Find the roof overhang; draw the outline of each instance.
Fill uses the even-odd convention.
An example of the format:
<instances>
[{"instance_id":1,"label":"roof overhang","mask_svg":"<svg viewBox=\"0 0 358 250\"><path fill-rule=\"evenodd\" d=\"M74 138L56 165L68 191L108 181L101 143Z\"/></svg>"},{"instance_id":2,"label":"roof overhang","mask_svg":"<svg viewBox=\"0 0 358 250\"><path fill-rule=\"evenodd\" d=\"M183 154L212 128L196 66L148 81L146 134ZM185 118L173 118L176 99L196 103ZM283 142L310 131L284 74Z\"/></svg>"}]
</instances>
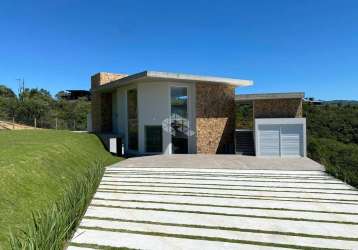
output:
<instances>
[{"instance_id":1,"label":"roof overhang","mask_svg":"<svg viewBox=\"0 0 358 250\"><path fill-rule=\"evenodd\" d=\"M242 86L249 86L253 85L253 81L249 80L243 80L239 79L218 77L208 76L203 76L186 74L165 72L151 71L145 71L138 73L127 76L100 86L91 90L94 91L105 92L110 91L114 89L140 80L166 80L170 81L191 82L201 82L217 84L217 83L239 87Z\"/></svg>"},{"instance_id":2,"label":"roof overhang","mask_svg":"<svg viewBox=\"0 0 358 250\"><path fill-rule=\"evenodd\" d=\"M246 94L236 95L235 97L235 101L240 102L251 101L258 100L262 100L281 99L303 99L304 97L304 92L290 92L288 93L274 93L254 94Z\"/></svg>"}]
</instances>

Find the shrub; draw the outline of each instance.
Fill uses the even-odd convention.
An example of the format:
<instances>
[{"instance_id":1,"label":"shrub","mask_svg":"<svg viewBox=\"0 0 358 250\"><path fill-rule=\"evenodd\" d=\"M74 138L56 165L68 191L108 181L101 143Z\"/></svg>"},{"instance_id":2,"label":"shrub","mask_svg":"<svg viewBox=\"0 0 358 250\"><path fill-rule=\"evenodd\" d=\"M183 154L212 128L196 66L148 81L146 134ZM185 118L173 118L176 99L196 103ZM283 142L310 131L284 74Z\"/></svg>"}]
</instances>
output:
<instances>
[{"instance_id":1,"label":"shrub","mask_svg":"<svg viewBox=\"0 0 358 250\"><path fill-rule=\"evenodd\" d=\"M71 185L65 187L64 197L53 205L52 207L49 207L42 211L33 212L32 221L25 229L18 232L11 233L10 242L11 249L16 250L24 249L33 250L41 250L45 249L52 250L62 250L64 247L66 242L71 236L74 230L77 226L85 211L91 199L99 184L104 172L104 168L102 163L98 162L91 167L90 167L87 173L79 178Z\"/></svg>"},{"instance_id":2,"label":"shrub","mask_svg":"<svg viewBox=\"0 0 358 250\"><path fill-rule=\"evenodd\" d=\"M330 139L325 139L310 137L308 145L308 156L314 160L319 162L326 167L326 171L331 174L340 179L358 188L358 144L346 144Z\"/></svg>"},{"instance_id":3,"label":"shrub","mask_svg":"<svg viewBox=\"0 0 358 250\"><path fill-rule=\"evenodd\" d=\"M341 105L327 104L319 106L304 104L304 115L307 119L307 126L308 134L317 138L326 138L335 140L344 143L358 143L358 105Z\"/></svg>"}]
</instances>

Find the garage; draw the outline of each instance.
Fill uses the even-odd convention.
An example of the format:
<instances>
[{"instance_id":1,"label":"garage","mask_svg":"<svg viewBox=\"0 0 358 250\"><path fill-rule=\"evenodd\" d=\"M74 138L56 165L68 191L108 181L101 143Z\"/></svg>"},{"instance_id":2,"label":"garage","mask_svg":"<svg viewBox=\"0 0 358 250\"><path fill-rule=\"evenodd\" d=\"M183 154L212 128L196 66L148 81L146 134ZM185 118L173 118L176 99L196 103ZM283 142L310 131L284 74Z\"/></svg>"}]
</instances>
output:
<instances>
[{"instance_id":1,"label":"garage","mask_svg":"<svg viewBox=\"0 0 358 250\"><path fill-rule=\"evenodd\" d=\"M266 119L255 119L255 142L256 154L257 156L278 157L302 157L306 156L306 122L305 118L270 118Z\"/></svg>"}]
</instances>

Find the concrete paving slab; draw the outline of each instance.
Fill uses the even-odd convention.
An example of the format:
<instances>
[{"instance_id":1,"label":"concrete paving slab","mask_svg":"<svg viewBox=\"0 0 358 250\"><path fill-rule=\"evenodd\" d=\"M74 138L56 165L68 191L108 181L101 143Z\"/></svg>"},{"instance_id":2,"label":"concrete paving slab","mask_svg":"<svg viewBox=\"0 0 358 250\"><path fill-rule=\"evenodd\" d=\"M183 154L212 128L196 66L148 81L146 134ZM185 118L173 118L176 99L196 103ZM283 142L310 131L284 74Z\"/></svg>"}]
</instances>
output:
<instances>
[{"instance_id":1,"label":"concrete paving slab","mask_svg":"<svg viewBox=\"0 0 358 250\"><path fill-rule=\"evenodd\" d=\"M219 227L229 227L248 228L256 230L266 230L271 231L300 233L313 234L311 235L317 234L335 237L350 237L353 235L358 235L358 225L354 225L333 223L314 222L306 221L282 220L277 219L255 218L236 216L211 215L194 213L159 211L132 209L101 207L96 207L90 206L85 216L88 216L102 218L109 218L127 220L134 220L182 224L209 225Z\"/></svg>"},{"instance_id":2,"label":"concrete paving slab","mask_svg":"<svg viewBox=\"0 0 358 250\"><path fill-rule=\"evenodd\" d=\"M314 178L323 178L321 177L329 178L333 178L333 177L321 171L287 171L281 170L275 171L271 170L241 170L238 173L236 170L222 169L199 169L200 171L194 169L172 168L143 169L133 168L122 168L116 167L106 167L106 173L116 173L139 174L160 174L164 175L173 174L180 174L187 175L185 174L199 175L203 175L210 174L214 173L220 175L226 175L254 177L271 177L269 176L278 177L284 176L291 177ZM162 169L162 171L158 170Z\"/></svg>"},{"instance_id":3,"label":"concrete paving slab","mask_svg":"<svg viewBox=\"0 0 358 250\"><path fill-rule=\"evenodd\" d=\"M100 185L99 188L101 190L125 190L146 191L150 191L173 192L171 191L186 193L198 193L218 195L242 195L263 196L270 197L274 196L278 196L283 198L287 197L294 198L324 199L328 199L334 201L345 200L353 202L358 202L358 192L354 194L340 194L338 198L336 194L311 193L297 192L282 192L262 191L240 190L216 190L201 188L193 188L169 187L152 187L148 186L144 187L142 186L138 186L124 187L116 185Z\"/></svg>"},{"instance_id":4,"label":"concrete paving slab","mask_svg":"<svg viewBox=\"0 0 358 250\"><path fill-rule=\"evenodd\" d=\"M173 167L184 168L209 169L207 168L224 169L230 169L253 170L257 169L262 170L300 170L324 170L324 167L308 158L269 158L234 155L213 155L191 154L186 155L162 155L138 157L134 157L120 163L119 165L124 168L163 168L161 167L168 168Z\"/></svg>"},{"instance_id":5,"label":"concrete paving slab","mask_svg":"<svg viewBox=\"0 0 358 250\"><path fill-rule=\"evenodd\" d=\"M265 169L236 169L214 168L195 168L195 165L193 163L191 168L185 168L178 166L172 165L174 166L169 166L161 168L155 167L149 167L145 168L139 167L123 167L125 162L131 160L127 158L127 160L116 163L112 165L106 167L107 171L134 172L153 172L157 173L176 172L201 173L217 173L240 174L261 174L265 175L269 174L286 175L309 175L322 176L322 174L327 175L326 173L322 173L322 170L318 169L312 170L292 170L268 169L270 170ZM241 170L238 173L237 170Z\"/></svg>"},{"instance_id":6,"label":"concrete paving slab","mask_svg":"<svg viewBox=\"0 0 358 250\"><path fill-rule=\"evenodd\" d=\"M149 175L153 174L162 175L184 175L182 176L191 175L196 175L200 176L209 175L213 174L221 176L238 176L254 178L259 177L287 177L294 178L292 177L299 178L325 178L334 179L327 174L323 174L316 171L299 171L303 173L298 173L294 174L291 172L299 172L297 171L271 171L271 173L268 173L269 170L263 170L251 171L249 172L241 169L239 173L234 170L229 171L226 169L220 170L222 169L200 169L204 171L197 172L192 169L187 169L190 171L185 171L181 168L171 168L165 171L145 170L133 170L129 168L113 168L107 167L106 173L116 174L117 173L129 174L134 175L138 174L143 175Z\"/></svg>"},{"instance_id":7,"label":"concrete paving slab","mask_svg":"<svg viewBox=\"0 0 358 250\"><path fill-rule=\"evenodd\" d=\"M305 237L282 235L267 234L263 233L244 232L224 230L200 228L195 228L176 226L168 226L153 224L149 224L128 222L110 221L106 220L84 219L80 226L83 227L96 227L108 229L120 229L147 232L152 232L187 235L209 237L217 237L237 240L267 243L285 244L310 247L325 248L327 249L332 248L339 249L337 248L352 249L357 246L358 242L356 241L346 241L334 239L311 238Z\"/></svg>"},{"instance_id":8,"label":"concrete paving slab","mask_svg":"<svg viewBox=\"0 0 358 250\"><path fill-rule=\"evenodd\" d=\"M179 172L180 173L199 173L199 174L203 173L238 174L249 174L247 175L255 174L270 175L274 174L279 175L301 175L305 176L307 175L320 176L324 175L329 176L328 174L321 172L323 171L318 169L314 170L284 170L268 169L270 170L265 169L236 169L214 168L203 168L197 169L194 165L190 168L184 168L172 166L164 168L152 167L143 168L141 167L134 167L136 166L125 168L121 167L120 163L124 163L124 161L120 162L106 167L107 171L133 172L137 172L144 173L148 172L163 173ZM235 171L240 170L240 172Z\"/></svg>"},{"instance_id":9,"label":"concrete paving slab","mask_svg":"<svg viewBox=\"0 0 358 250\"><path fill-rule=\"evenodd\" d=\"M358 249L358 224L358 190L322 172L323 167L306 158L294 159L266 159L249 157L188 155L190 156L160 156L132 158L107 168L99 188L71 242L79 243L78 247L96 247L87 244L94 244L100 247L125 247L139 249L276 249L283 246L289 248L287 244L297 247L312 247L350 249ZM265 247L261 244L272 244Z\"/></svg>"},{"instance_id":10,"label":"concrete paving slab","mask_svg":"<svg viewBox=\"0 0 358 250\"><path fill-rule=\"evenodd\" d=\"M201 197L175 196L163 196L147 194L140 194L134 193L130 194L124 193L103 193L97 192L94 197L101 199L133 200L137 200L147 202L163 202L182 203L205 204L208 206L212 205L221 206L241 206L274 209L308 210L309 211L323 211L335 213L358 213L358 205L356 204L325 203L305 202L270 200L271 201L256 199L249 199L237 198L233 199L229 198Z\"/></svg>"},{"instance_id":11,"label":"concrete paving slab","mask_svg":"<svg viewBox=\"0 0 358 250\"><path fill-rule=\"evenodd\" d=\"M230 177L218 176L214 174L207 176L193 176L195 175L186 176L170 175L170 177L167 175L128 175L119 173L117 174L105 174L104 177L112 177L117 178L115 177L128 178L126 179L132 178L157 179L184 179L197 180L195 179L202 180L217 180L240 181L251 181L255 180L263 182L279 182L302 183L321 183L340 184L341 182L331 179L327 180L327 179L309 179L287 178L271 178L267 177L263 178L254 178L256 179L251 178L239 177Z\"/></svg>"},{"instance_id":12,"label":"concrete paving slab","mask_svg":"<svg viewBox=\"0 0 358 250\"><path fill-rule=\"evenodd\" d=\"M116 182L125 181L137 181L138 183L148 181L152 181L161 182L164 180L170 183L176 183L180 182L206 184L221 184L250 185L263 186L261 185L272 186L278 186L285 187L290 186L294 184L296 187L317 188L322 188L322 183L302 182L297 182L299 181L294 182L266 181L257 181L253 180L249 181L235 180L225 180L212 178L208 179L198 179L200 178L192 179L182 178L164 177L160 179L146 178L126 178L121 176L119 177L108 177L104 176L103 179L105 181L118 181ZM339 182L335 183L329 183L327 187L336 189L347 188L351 189L353 187L347 187L347 185Z\"/></svg>"},{"instance_id":13,"label":"concrete paving slab","mask_svg":"<svg viewBox=\"0 0 358 250\"><path fill-rule=\"evenodd\" d=\"M106 200L98 200L94 199L92 205L116 206L136 208L142 208L163 209L167 210L188 211L193 211L211 213L238 214L244 215L273 217L282 218L281 217L313 220L340 221L350 222L350 223L354 222L358 224L358 213L355 215L332 214L328 213L306 212L291 211L277 210L270 210L246 208L235 208L221 207L199 206L188 205L172 204L157 204L141 202L110 201Z\"/></svg>"},{"instance_id":14,"label":"concrete paving slab","mask_svg":"<svg viewBox=\"0 0 358 250\"><path fill-rule=\"evenodd\" d=\"M74 246L70 246L65 249L70 250L95 250L95 248L81 247Z\"/></svg>"},{"instance_id":15,"label":"concrete paving slab","mask_svg":"<svg viewBox=\"0 0 358 250\"><path fill-rule=\"evenodd\" d=\"M259 249L266 250L273 250L277 249L276 247L256 246L255 245L231 243L226 242L214 241L196 240L179 238L156 236L136 234L95 230L79 229L72 241L78 243L96 244L104 246L120 247L124 247L138 249L147 249L166 250L170 249L177 250L185 249L192 250L200 249L211 250L216 250L220 249L227 250L238 250L236 249L245 250Z\"/></svg>"},{"instance_id":16,"label":"concrete paving slab","mask_svg":"<svg viewBox=\"0 0 358 250\"><path fill-rule=\"evenodd\" d=\"M120 186L124 188L136 187L139 185L142 187L150 186L153 187L170 187L174 188L178 187L189 188L194 188L192 189L199 188L217 189L224 190L222 189L231 190L253 190L281 192L304 192L334 194L358 194L357 190L351 189L348 187L344 187L340 189L335 189L324 187L326 188L302 188L291 186L284 187L272 186L265 186L259 185L261 186L247 185L236 185L231 183L219 185L207 184L183 183L172 183L163 181L163 182L150 181L146 182L138 182L134 183L126 181L121 181ZM100 185L118 185L118 183L110 181L102 181Z\"/></svg>"}]
</instances>

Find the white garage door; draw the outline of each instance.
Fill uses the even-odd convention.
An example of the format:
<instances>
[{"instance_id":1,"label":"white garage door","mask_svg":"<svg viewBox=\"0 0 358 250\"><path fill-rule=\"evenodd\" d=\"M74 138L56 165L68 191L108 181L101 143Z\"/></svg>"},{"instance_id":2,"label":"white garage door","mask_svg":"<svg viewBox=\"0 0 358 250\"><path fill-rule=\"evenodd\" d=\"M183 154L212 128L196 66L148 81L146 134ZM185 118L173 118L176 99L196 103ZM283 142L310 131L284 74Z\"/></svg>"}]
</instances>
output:
<instances>
[{"instance_id":1,"label":"white garage door","mask_svg":"<svg viewBox=\"0 0 358 250\"><path fill-rule=\"evenodd\" d=\"M266 156L280 156L280 127L276 125L260 125L259 128L259 139L260 151L261 155Z\"/></svg>"},{"instance_id":2,"label":"white garage door","mask_svg":"<svg viewBox=\"0 0 358 250\"><path fill-rule=\"evenodd\" d=\"M281 145L281 155L284 156L302 156L303 138L303 132L302 125L295 124L292 124L288 125L283 125L282 124L280 133Z\"/></svg>"},{"instance_id":3,"label":"white garage door","mask_svg":"<svg viewBox=\"0 0 358 250\"><path fill-rule=\"evenodd\" d=\"M258 154L262 156L303 156L303 124L277 124L273 125L269 124L263 124L258 126L258 150L259 150Z\"/></svg>"}]
</instances>

